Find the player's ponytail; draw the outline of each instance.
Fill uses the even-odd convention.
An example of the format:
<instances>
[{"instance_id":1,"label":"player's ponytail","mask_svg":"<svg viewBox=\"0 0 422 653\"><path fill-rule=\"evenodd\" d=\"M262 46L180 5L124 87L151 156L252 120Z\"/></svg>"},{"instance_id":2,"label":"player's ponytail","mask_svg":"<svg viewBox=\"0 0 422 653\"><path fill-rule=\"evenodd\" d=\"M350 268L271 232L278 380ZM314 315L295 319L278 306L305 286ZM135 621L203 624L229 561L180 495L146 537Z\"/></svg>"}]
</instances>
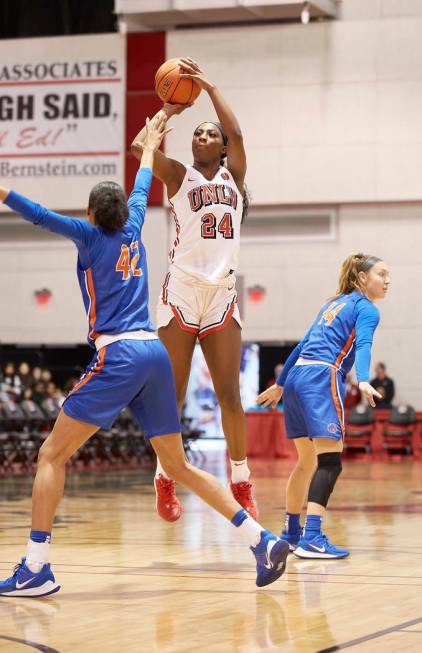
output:
<instances>
[{"instance_id":1,"label":"player's ponytail","mask_svg":"<svg viewBox=\"0 0 422 653\"><path fill-rule=\"evenodd\" d=\"M128 217L128 208L125 194L121 186L114 182L110 181L103 181L94 186L90 193L88 206L94 213L96 225L112 232L122 229Z\"/></svg>"},{"instance_id":2,"label":"player's ponytail","mask_svg":"<svg viewBox=\"0 0 422 653\"><path fill-rule=\"evenodd\" d=\"M382 259L375 256L361 253L349 255L343 262L340 273L337 295L345 294L349 294L355 290L361 291L362 289L359 278L359 272L366 272Z\"/></svg>"}]
</instances>

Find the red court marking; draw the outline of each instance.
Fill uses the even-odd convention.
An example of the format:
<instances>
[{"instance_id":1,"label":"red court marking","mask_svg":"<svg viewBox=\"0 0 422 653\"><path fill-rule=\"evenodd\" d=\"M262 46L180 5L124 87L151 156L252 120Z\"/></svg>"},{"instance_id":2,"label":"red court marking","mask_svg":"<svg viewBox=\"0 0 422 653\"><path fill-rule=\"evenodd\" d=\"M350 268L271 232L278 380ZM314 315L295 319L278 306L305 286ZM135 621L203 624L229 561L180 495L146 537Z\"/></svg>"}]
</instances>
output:
<instances>
[{"instance_id":1,"label":"red court marking","mask_svg":"<svg viewBox=\"0 0 422 653\"><path fill-rule=\"evenodd\" d=\"M123 81L121 78L104 78L82 79L76 78L78 79L52 80L21 81L19 82L0 82L0 86L5 87L23 86L46 85L71 84L103 83L114 83Z\"/></svg>"},{"instance_id":2,"label":"red court marking","mask_svg":"<svg viewBox=\"0 0 422 653\"><path fill-rule=\"evenodd\" d=\"M121 153L117 151L110 151L96 152L89 151L85 152L55 152L33 153L28 152L26 153L0 154L0 158L23 158L46 157L67 157L72 156L76 157L91 156L119 156Z\"/></svg>"}]
</instances>

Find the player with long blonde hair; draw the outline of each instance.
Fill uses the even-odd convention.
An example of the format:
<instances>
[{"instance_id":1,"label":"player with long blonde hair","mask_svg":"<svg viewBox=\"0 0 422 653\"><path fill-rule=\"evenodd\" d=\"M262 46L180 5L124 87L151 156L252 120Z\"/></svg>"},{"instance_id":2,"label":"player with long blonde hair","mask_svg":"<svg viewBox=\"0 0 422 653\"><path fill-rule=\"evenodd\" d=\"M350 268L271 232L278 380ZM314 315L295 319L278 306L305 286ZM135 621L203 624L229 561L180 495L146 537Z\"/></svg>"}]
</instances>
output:
<instances>
[{"instance_id":1,"label":"player with long blonde hair","mask_svg":"<svg viewBox=\"0 0 422 653\"><path fill-rule=\"evenodd\" d=\"M375 256L360 253L348 257L342 264L337 294L322 307L306 335L290 355L275 384L258 396L258 404L275 407L283 395L287 437L295 442L298 459L287 483L285 528L282 535L296 555L303 558L341 558L350 554L347 549L332 544L322 532L321 525L331 493L342 470L341 459L344 440L344 404L346 376L354 364L360 391L373 407L380 394L369 384L371 351L373 336L380 318L375 302L385 297L390 283L390 273L384 261ZM303 532L300 525L300 514L308 492L306 523Z\"/></svg>"}]
</instances>

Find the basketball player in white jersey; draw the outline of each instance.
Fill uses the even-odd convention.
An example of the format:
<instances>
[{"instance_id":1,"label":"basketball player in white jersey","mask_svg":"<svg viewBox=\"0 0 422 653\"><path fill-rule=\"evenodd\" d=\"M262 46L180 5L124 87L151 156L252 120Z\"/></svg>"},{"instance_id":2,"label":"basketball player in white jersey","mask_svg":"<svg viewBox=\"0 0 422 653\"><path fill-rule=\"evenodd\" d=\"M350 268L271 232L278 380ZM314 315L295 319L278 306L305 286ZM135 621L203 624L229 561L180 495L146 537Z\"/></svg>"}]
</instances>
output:
<instances>
[{"instance_id":1,"label":"basketball player in white jersey","mask_svg":"<svg viewBox=\"0 0 422 653\"><path fill-rule=\"evenodd\" d=\"M157 151L154 161L153 174L165 184L176 228L176 237L169 255L169 267L159 300L157 315L158 334L168 351L173 365L178 403L181 412L188 382L195 343L198 338L208 366L222 414L222 422L231 461L231 489L235 498L253 517L257 518L257 508L253 496L246 456L246 439L244 413L241 404L239 382L241 355L241 323L237 302L235 279L240 242L240 226L248 205L245 189L246 158L240 126L234 114L216 87L193 60L183 57L179 62L184 71L183 77L194 79L210 97L219 122L202 122L194 132L192 144L193 165L186 165ZM180 516L182 507L175 493L175 483L166 475L158 459L155 480L158 514L167 521L176 521ZM186 106L165 104L159 113L168 119L184 110ZM139 159L142 154L143 130L134 139L131 152Z\"/></svg>"}]
</instances>

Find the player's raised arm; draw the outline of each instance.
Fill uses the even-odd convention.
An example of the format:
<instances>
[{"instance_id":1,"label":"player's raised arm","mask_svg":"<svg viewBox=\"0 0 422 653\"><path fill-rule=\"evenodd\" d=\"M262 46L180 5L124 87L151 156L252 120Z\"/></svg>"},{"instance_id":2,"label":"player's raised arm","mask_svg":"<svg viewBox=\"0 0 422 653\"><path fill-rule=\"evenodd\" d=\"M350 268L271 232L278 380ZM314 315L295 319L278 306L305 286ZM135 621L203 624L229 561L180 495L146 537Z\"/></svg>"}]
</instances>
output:
<instances>
[{"instance_id":1,"label":"player's raised arm","mask_svg":"<svg viewBox=\"0 0 422 653\"><path fill-rule=\"evenodd\" d=\"M154 158L153 167L153 174L167 186L169 196L171 196L176 192L182 181L186 171L185 166L177 160L169 158L161 151L157 150ZM164 104L162 108L151 120L160 119L168 120L173 116L179 114L191 105L178 105ZM146 134L146 127L145 125L135 137L131 145L131 152L140 162L142 155Z\"/></svg>"},{"instance_id":2,"label":"player's raised arm","mask_svg":"<svg viewBox=\"0 0 422 653\"><path fill-rule=\"evenodd\" d=\"M228 138L227 149L227 166L234 178L239 190L243 193L247 165L242 133L239 123L234 113L215 84L208 79L205 73L196 62L189 58L181 58L181 66L187 71L179 76L183 78L188 78L192 79L204 90L208 93L213 104L220 122Z\"/></svg>"},{"instance_id":3,"label":"player's raised arm","mask_svg":"<svg viewBox=\"0 0 422 653\"><path fill-rule=\"evenodd\" d=\"M141 159L140 160L140 168L136 176L134 187L128 199L128 207L130 211L130 220L134 217L138 222L142 222L145 214L150 186L152 178L152 171L156 154L164 136L172 130L166 127L166 118L160 112L151 120L147 117L145 127L143 128L144 136Z\"/></svg>"},{"instance_id":4,"label":"player's raised arm","mask_svg":"<svg viewBox=\"0 0 422 653\"><path fill-rule=\"evenodd\" d=\"M25 219L35 225L40 226L84 245L88 246L95 237L96 229L86 221L63 216L47 209L41 205L34 202L28 198L4 187L0 187L0 200Z\"/></svg>"},{"instance_id":5,"label":"player's raised arm","mask_svg":"<svg viewBox=\"0 0 422 653\"><path fill-rule=\"evenodd\" d=\"M167 120L164 114L161 112L156 115L152 121L147 117L144 129L144 136L140 166L143 167L152 169L156 155L163 139L166 134L174 128L166 126Z\"/></svg>"}]
</instances>

